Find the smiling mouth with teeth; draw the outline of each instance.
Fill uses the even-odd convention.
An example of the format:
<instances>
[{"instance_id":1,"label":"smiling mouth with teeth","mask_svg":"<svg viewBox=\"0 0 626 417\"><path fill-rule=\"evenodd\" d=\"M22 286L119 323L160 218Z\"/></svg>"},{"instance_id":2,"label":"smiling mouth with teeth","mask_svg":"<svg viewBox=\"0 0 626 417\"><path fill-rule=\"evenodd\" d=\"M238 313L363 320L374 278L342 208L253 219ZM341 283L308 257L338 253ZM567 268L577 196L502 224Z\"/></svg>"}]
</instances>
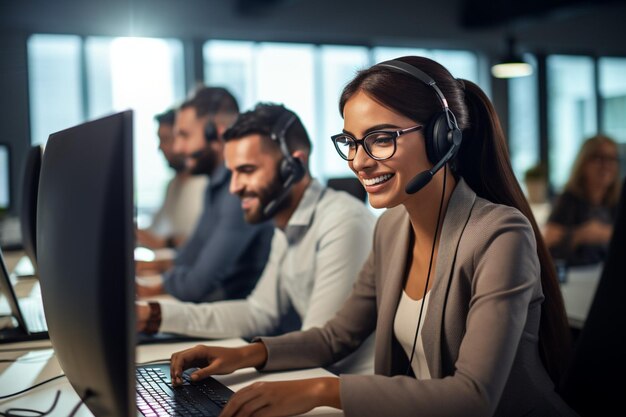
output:
<instances>
[{"instance_id":1,"label":"smiling mouth with teeth","mask_svg":"<svg viewBox=\"0 0 626 417\"><path fill-rule=\"evenodd\" d=\"M364 177L363 182L366 186L371 186L380 184L386 182L394 176L394 174L386 174L373 178L365 179Z\"/></svg>"}]
</instances>

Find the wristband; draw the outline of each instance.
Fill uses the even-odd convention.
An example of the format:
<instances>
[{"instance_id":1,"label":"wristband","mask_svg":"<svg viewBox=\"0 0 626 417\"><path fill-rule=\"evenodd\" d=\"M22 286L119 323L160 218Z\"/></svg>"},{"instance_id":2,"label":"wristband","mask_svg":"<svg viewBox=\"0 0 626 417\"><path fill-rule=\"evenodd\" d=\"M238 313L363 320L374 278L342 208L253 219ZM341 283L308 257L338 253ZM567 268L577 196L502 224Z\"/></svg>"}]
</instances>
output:
<instances>
[{"instance_id":1,"label":"wristband","mask_svg":"<svg viewBox=\"0 0 626 417\"><path fill-rule=\"evenodd\" d=\"M148 318L144 332L148 334L154 334L158 332L162 320L160 304L156 302L148 302L148 306L150 309L150 314Z\"/></svg>"}]
</instances>

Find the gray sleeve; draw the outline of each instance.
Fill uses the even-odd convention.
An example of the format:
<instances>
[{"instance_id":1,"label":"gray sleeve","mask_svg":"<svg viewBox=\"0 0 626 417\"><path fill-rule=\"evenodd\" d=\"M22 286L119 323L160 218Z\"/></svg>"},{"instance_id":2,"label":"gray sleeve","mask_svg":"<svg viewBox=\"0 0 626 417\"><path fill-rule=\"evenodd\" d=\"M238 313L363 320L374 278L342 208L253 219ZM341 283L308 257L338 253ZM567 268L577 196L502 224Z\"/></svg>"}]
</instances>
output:
<instances>
[{"instance_id":1,"label":"gray sleeve","mask_svg":"<svg viewBox=\"0 0 626 417\"><path fill-rule=\"evenodd\" d=\"M200 337L215 338L250 337L260 334L273 334L280 321L281 299L277 290L277 268L283 253L277 242L279 236L274 236L270 258L261 277L251 295L246 300L225 301L208 303L161 302L162 318L160 331Z\"/></svg>"}]
</instances>

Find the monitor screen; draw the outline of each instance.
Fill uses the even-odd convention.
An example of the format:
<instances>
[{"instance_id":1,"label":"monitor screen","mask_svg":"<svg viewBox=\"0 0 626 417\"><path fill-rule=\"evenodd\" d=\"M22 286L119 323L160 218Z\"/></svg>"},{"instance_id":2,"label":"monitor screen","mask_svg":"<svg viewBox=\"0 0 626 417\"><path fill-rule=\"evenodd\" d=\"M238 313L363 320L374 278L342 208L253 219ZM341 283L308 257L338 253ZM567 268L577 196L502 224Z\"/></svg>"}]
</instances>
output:
<instances>
[{"instance_id":1,"label":"monitor screen","mask_svg":"<svg viewBox=\"0 0 626 417\"><path fill-rule=\"evenodd\" d=\"M22 196L19 217L20 217L21 233L24 251L30 260L33 268L34 275L38 275L36 256L36 229L37 199L43 149L42 145L35 145L29 149L23 171L22 180Z\"/></svg>"},{"instance_id":2,"label":"monitor screen","mask_svg":"<svg viewBox=\"0 0 626 417\"><path fill-rule=\"evenodd\" d=\"M9 150L8 146L4 144L0 144L0 211L4 210L8 210L10 205L10 167Z\"/></svg>"},{"instance_id":3,"label":"monitor screen","mask_svg":"<svg viewBox=\"0 0 626 417\"><path fill-rule=\"evenodd\" d=\"M49 335L57 358L70 383L94 415L128 416L135 415L135 354L134 275L133 174L132 111L125 111L52 134L48 139L42 162L38 198L37 221L37 254L42 294Z\"/></svg>"}]
</instances>

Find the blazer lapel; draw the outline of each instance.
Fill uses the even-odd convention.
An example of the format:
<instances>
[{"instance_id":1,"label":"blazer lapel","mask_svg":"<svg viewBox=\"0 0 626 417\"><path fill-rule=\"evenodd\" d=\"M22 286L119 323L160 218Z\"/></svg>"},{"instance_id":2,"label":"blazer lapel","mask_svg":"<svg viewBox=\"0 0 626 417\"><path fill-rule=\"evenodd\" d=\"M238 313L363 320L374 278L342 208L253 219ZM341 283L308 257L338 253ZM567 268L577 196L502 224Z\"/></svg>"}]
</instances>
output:
<instances>
[{"instance_id":1,"label":"blazer lapel","mask_svg":"<svg viewBox=\"0 0 626 417\"><path fill-rule=\"evenodd\" d=\"M423 346L431 378L441 378L441 343L443 320L450 280L451 280L458 246L464 229L469 219L476 195L461 177L451 196L443 222L441 236L438 249L438 256L435 269L435 280L429 296L428 308L423 327L422 334Z\"/></svg>"},{"instance_id":2,"label":"blazer lapel","mask_svg":"<svg viewBox=\"0 0 626 417\"><path fill-rule=\"evenodd\" d=\"M383 284L381 298L379 306L378 323L384 323L390 325L378 326L377 331L377 338L382 344L376 348L378 352L385 352L386 359L381 363L387 372L391 372L393 364L392 351L391 347L393 343L393 324L403 285L406 266L408 249L410 236L410 223L408 215L403 208L399 220L399 227L393 229L393 233L387 235L383 250L386 259L382 259L382 264L379 270L381 274Z\"/></svg>"}]
</instances>

